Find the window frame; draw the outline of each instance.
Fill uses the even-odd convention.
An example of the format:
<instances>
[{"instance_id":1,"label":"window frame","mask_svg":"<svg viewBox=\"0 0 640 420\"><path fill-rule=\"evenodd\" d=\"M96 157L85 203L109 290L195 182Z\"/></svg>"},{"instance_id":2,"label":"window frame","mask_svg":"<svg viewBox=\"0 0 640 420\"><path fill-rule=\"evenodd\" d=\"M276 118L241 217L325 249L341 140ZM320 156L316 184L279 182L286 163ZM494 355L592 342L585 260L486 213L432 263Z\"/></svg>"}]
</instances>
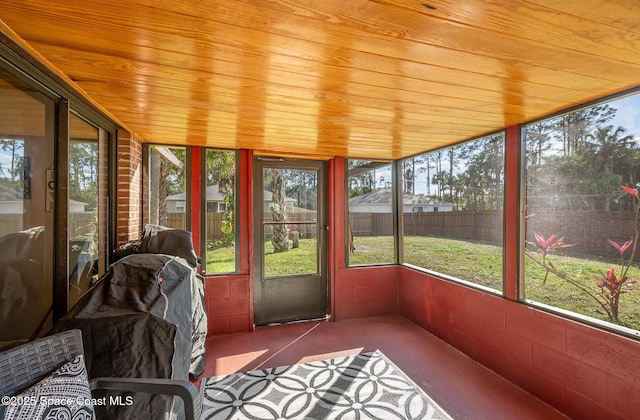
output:
<instances>
[{"instance_id":1,"label":"window frame","mask_svg":"<svg viewBox=\"0 0 640 420\"><path fill-rule=\"evenodd\" d=\"M365 158L350 158L346 157L344 160L344 196L345 194L344 206L345 218L344 222L345 236L344 234L345 266L349 268L376 267L382 266L397 265L401 263L400 259L402 254L400 238L402 234L401 223L398 207L399 198L398 193L401 189L399 186L400 178L398 175L398 160L389 160ZM373 264L351 264L350 259L350 238L352 234L350 227L349 185L349 160L364 160L383 163L390 166L392 179L391 184L391 211L393 235L393 261Z\"/></svg>"},{"instance_id":2,"label":"window frame","mask_svg":"<svg viewBox=\"0 0 640 420\"><path fill-rule=\"evenodd\" d=\"M640 340L640 331L585 315L562 308L529 299L525 295L525 266L526 220L525 208L527 201L527 180L526 127L550 120L582 110L606 104L634 95L640 95L640 86L628 90L603 97L538 118L524 122L518 125L519 137L517 147L518 160L517 165L518 184L517 193L517 200L519 207L519 215L517 223L517 253L516 262L517 266L516 301L521 304L554 315L618 335L636 340Z\"/></svg>"},{"instance_id":3,"label":"window frame","mask_svg":"<svg viewBox=\"0 0 640 420\"><path fill-rule=\"evenodd\" d=\"M151 178L150 174L151 164L151 148L156 146L170 148L185 148L185 164L184 173L185 183L184 187L185 191L185 230L192 231L191 206L192 193L190 188L192 171L192 147L187 145L174 145L151 143L144 143L142 150L143 173L142 180L143 184L142 201L143 229L146 224L157 224L150 220L150 186Z\"/></svg>"},{"instance_id":4,"label":"window frame","mask_svg":"<svg viewBox=\"0 0 640 420\"><path fill-rule=\"evenodd\" d=\"M427 268L405 262L403 253L400 254L400 264L408 268L425 273L433 277L439 278L466 286L492 295L504 297L507 297L506 266L507 261L506 242L506 228L505 224L506 216L507 190L507 158L508 154L507 133L506 129L500 130L478 137L461 141L447 146L434 149L401 159L397 160L398 169L398 173L403 174L400 170L402 162L413 158L438 151L460 146L494 136L502 135L503 153L503 177L502 200L502 237L501 241L502 257L501 290L496 289L477 283ZM403 251L404 238L404 226L403 211L398 211L400 215L399 226L399 230L402 236L399 240L400 246L400 250ZM399 201L399 196L403 190L399 189L396 194L398 198L398 207L402 206ZM438 206L434 206L433 211L424 213L439 213ZM397 184L402 185L403 179L399 179ZM402 174L397 177L402 178Z\"/></svg>"},{"instance_id":5,"label":"window frame","mask_svg":"<svg viewBox=\"0 0 640 420\"><path fill-rule=\"evenodd\" d=\"M202 261L201 270L202 275L209 277L218 277L223 276L236 275L241 273L241 256L240 243L241 245L240 200L241 154L239 149L230 149L201 147L200 173L201 177L200 182L200 207L201 231L200 252ZM235 258L234 267L234 271L218 272L207 272L206 268L207 264L207 228L208 206L206 196L206 186L207 171L206 160L208 151L219 152L233 152L234 156L235 175L234 190L235 190L234 197L234 233L235 239L234 252ZM220 214L220 204L223 204L225 208L227 203L219 203L218 201L214 214Z\"/></svg>"}]
</instances>

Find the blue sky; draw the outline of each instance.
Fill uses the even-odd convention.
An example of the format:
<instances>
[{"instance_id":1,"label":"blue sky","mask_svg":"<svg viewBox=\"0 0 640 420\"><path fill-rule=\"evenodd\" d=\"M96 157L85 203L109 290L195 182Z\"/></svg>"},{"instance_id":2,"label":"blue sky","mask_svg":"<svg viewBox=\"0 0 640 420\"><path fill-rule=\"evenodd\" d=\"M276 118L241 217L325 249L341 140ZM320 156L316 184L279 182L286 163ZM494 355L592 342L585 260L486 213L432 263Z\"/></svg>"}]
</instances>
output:
<instances>
[{"instance_id":1,"label":"blue sky","mask_svg":"<svg viewBox=\"0 0 640 420\"><path fill-rule=\"evenodd\" d=\"M621 126L625 128L628 134L634 135L637 143L640 144L640 93L615 100L608 104L617 110L615 118L610 122L614 127ZM427 193L427 178L426 174L418 174L416 180L416 193ZM381 171L376 173L377 176L383 176L388 180L390 176L390 172L385 172ZM437 193L437 187L431 184L430 189L431 194ZM433 176L435 170L431 170L431 176ZM448 171L448 167L443 169Z\"/></svg>"},{"instance_id":2,"label":"blue sky","mask_svg":"<svg viewBox=\"0 0 640 420\"><path fill-rule=\"evenodd\" d=\"M617 109L616 117L613 122L614 126L621 126L625 128L629 134L633 134L637 141L640 142L640 94L636 94L631 96L614 101L610 103L611 106Z\"/></svg>"}]
</instances>

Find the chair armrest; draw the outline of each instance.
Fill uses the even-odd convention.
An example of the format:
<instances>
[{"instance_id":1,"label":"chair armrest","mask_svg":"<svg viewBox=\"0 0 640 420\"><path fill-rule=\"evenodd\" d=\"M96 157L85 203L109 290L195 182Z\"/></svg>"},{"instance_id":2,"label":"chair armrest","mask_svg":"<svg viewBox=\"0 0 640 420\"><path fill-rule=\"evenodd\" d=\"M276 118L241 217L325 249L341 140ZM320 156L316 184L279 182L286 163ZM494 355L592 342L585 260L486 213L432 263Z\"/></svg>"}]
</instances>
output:
<instances>
[{"instance_id":1,"label":"chair armrest","mask_svg":"<svg viewBox=\"0 0 640 420\"><path fill-rule=\"evenodd\" d=\"M145 378L123 378L101 377L90 380L90 385L91 389L113 390L159 394L179 396L183 400L184 404L186 419L189 420L199 419L201 412L201 403L199 397L198 391L192 383L186 380Z\"/></svg>"}]
</instances>

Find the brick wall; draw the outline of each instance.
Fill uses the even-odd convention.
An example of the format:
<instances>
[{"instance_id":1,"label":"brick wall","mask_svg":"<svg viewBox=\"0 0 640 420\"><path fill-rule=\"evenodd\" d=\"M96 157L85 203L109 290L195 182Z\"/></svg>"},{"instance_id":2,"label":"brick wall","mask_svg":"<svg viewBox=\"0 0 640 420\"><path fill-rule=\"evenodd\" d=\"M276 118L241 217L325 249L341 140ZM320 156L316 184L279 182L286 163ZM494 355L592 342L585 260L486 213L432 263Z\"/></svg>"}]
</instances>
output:
<instances>
[{"instance_id":1,"label":"brick wall","mask_svg":"<svg viewBox=\"0 0 640 420\"><path fill-rule=\"evenodd\" d=\"M142 231L142 143L134 135L123 130L119 130L117 146L118 151L117 162L118 188L117 192L118 234L118 245L122 244L131 239L139 237Z\"/></svg>"}]
</instances>

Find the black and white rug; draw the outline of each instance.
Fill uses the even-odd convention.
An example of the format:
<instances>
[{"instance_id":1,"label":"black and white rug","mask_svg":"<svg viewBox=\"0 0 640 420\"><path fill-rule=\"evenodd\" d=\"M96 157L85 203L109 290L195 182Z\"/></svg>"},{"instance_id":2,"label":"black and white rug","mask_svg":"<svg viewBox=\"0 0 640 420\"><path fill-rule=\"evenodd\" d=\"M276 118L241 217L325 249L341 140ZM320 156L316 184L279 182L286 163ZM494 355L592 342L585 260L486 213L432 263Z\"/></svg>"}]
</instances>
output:
<instances>
[{"instance_id":1,"label":"black and white rug","mask_svg":"<svg viewBox=\"0 0 640 420\"><path fill-rule=\"evenodd\" d=\"M448 419L452 418L379 351L357 355L295 365L272 368L203 379L201 383L202 419L339 419L343 420L350 419Z\"/></svg>"}]
</instances>

